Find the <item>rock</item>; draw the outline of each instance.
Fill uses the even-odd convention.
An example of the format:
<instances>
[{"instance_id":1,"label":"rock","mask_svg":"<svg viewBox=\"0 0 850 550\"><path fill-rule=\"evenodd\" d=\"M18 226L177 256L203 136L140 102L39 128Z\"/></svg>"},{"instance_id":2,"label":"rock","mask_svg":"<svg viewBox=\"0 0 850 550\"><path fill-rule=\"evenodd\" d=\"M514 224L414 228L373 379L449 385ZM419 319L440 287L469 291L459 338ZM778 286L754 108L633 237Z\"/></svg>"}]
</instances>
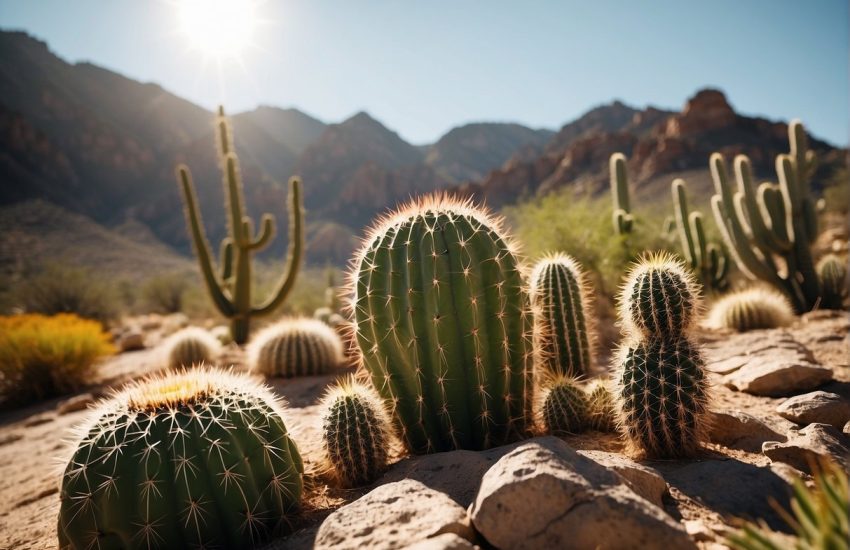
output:
<instances>
[{"instance_id":1,"label":"rock","mask_svg":"<svg viewBox=\"0 0 850 550\"><path fill-rule=\"evenodd\" d=\"M469 550L479 548L467 540L453 533L445 533L435 537L429 538L406 547L405 550Z\"/></svg>"},{"instance_id":2,"label":"rock","mask_svg":"<svg viewBox=\"0 0 850 550\"><path fill-rule=\"evenodd\" d=\"M150 314L141 320L140 326L143 331L149 331L158 329L163 325L163 321L161 316L157 314Z\"/></svg>"},{"instance_id":3,"label":"rock","mask_svg":"<svg viewBox=\"0 0 850 550\"><path fill-rule=\"evenodd\" d=\"M762 444L766 441L785 441L786 437L776 432L760 420L746 413L738 411L723 412L711 411L708 415L708 423L709 427L708 436L710 441L731 448L744 450L750 452L761 452Z\"/></svg>"},{"instance_id":4,"label":"rock","mask_svg":"<svg viewBox=\"0 0 850 550\"><path fill-rule=\"evenodd\" d=\"M589 451L579 450L578 454L586 457L616 472L636 494L658 506L663 508L663 497L667 492L667 484L663 477L654 469L631 460L619 454L600 451Z\"/></svg>"},{"instance_id":5,"label":"rock","mask_svg":"<svg viewBox=\"0 0 850 550\"><path fill-rule=\"evenodd\" d=\"M850 435L850 421L848 421L843 428L843 433Z\"/></svg>"},{"instance_id":6,"label":"rock","mask_svg":"<svg viewBox=\"0 0 850 550\"><path fill-rule=\"evenodd\" d=\"M833 379L832 370L812 362L806 361L785 361L766 355L752 361L724 377L724 384L733 389L746 392L754 395L778 397L804 391L809 391Z\"/></svg>"},{"instance_id":7,"label":"rock","mask_svg":"<svg viewBox=\"0 0 850 550\"><path fill-rule=\"evenodd\" d=\"M144 340L144 335L141 331L132 330L123 335L120 340L119 346L121 351L124 352L139 350L144 349L145 345Z\"/></svg>"},{"instance_id":8,"label":"rock","mask_svg":"<svg viewBox=\"0 0 850 550\"><path fill-rule=\"evenodd\" d=\"M634 493L615 472L579 454L559 438L546 437L525 442L500 459L484 476L470 514L474 526L489 543L498 548L640 548L651 549L696 548L682 526L660 509Z\"/></svg>"},{"instance_id":9,"label":"rock","mask_svg":"<svg viewBox=\"0 0 850 550\"><path fill-rule=\"evenodd\" d=\"M162 324L162 332L167 335L175 332L180 329L185 328L189 326L189 317L182 313L174 313L165 317Z\"/></svg>"},{"instance_id":10,"label":"rock","mask_svg":"<svg viewBox=\"0 0 850 550\"><path fill-rule=\"evenodd\" d=\"M701 521L699 520L688 520L684 522L685 529L692 539L698 542L707 542L715 539L714 532Z\"/></svg>"},{"instance_id":11,"label":"rock","mask_svg":"<svg viewBox=\"0 0 850 550\"><path fill-rule=\"evenodd\" d=\"M84 393L70 398L61 402L57 406L57 414L62 415L83 410L89 407L95 400L94 396L90 393Z\"/></svg>"},{"instance_id":12,"label":"rock","mask_svg":"<svg viewBox=\"0 0 850 550\"><path fill-rule=\"evenodd\" d=\"M751 359L766 353L790 355L812 361L813 357L806 347L799 343L787 329L763 331L763 330L749 332L741 334L735 334L707 346L705 350L708 370L713 370L712 365L727 360L737 359L743 357Z\"/></svg>"},{"instance_id":13,"label":"rock","mask_svg":"<svg viewBox=\"0 0 850 550\"><path fill-rule=\"evenodd\" d=\"M433 490L414 480L404 480L380 486L357 500L335 511L322 523L316 536L314 548L355 549L363 548L382 549L397 549L446 533L451 533L470 540L475 536L467 521L466 510L443 494Z\"/></svg>"},{"instance_id":14,"label":"rock","mask_svg":"<svg viewBox=\"0 0 850 550\"><path fill-rule=\"evenodd\" d=\"M815 423L828 424L840 429L850 420L850 401L836 394L822 391L817 391L789 398L775 409L779 415L798 424L804 425Z\"/></svg>"},{"instance_id":15,"label":"rock","mask_svg":"<svg viewBox=\"0 0 850 550\"><path fill-rule=\"evenodd\" d=\"M762 449L763 453L773 461L784 462L806 473L811 473L811 466L816 464L819 459L826 458L833 460L850 473L850 450L846 443L847 437L831 425L813 423L800 430L786 442L764 442Z\"/></svg>"}]
</instances>

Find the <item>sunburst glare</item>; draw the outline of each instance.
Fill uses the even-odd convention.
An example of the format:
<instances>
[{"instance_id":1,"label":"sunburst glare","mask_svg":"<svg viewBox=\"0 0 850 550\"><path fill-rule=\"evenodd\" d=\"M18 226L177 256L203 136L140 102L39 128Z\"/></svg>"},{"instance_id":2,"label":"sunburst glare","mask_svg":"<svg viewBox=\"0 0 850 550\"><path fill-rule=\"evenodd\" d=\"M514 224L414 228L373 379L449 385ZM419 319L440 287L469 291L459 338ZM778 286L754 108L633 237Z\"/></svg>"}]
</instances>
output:
<instances>
[{"instance_id":1,"label":"sunburst glare","mask_svg":"<svg viewBox=\"0 0 850 550\"><path fill-rule=\"evenodd\" d=\"M243 54L252 46L259 21L257 10L258 4L257 0L180 0L176 3L178 10L179 28L188 41L190 47L203 55L220 61L228 59L240 60Z\"/></svg>"}]
</instances>

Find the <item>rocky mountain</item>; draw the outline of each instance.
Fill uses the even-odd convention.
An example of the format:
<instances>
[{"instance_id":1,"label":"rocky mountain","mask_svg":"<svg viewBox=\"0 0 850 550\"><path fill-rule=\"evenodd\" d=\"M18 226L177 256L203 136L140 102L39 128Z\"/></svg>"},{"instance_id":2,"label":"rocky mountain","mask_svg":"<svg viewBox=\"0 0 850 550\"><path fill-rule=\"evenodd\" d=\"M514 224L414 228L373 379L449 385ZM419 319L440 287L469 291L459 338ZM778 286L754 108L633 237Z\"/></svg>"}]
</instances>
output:
<instances>
[{"instance_id":1,"label":"rocky mountain","mask_svg":"<svg viewBox=\"0 0 850 550\"><path fill-rule=\"evenodd\" d=\"M233 119L234 125L238 127L243 121L248 121L265 130L271 138L296 155L301 155L307 147L316 142L327 127L325 123L294 108L284 109L271 106L261 106L251 111L237 114Z\"/></svg>"}]
</instances>

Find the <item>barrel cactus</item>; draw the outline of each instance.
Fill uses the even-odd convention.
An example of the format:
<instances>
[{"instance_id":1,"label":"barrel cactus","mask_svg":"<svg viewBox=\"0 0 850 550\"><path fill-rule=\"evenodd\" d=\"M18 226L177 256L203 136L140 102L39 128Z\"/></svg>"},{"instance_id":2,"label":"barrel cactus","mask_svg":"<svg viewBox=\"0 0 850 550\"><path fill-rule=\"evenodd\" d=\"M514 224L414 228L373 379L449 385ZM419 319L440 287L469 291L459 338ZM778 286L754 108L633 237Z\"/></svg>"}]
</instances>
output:
<instances>
[{"instance_id":1,"label":"barrel cactus","mask_svg":"<svg viewBox=\"0 0 850 550\"><path fill-rule=\"evenodd\" d=\"M593 341L591 327L585 312L590 310L589 291L582 269L576 260L566 254L552 254L540 260L532 271L530 279L531 300L535 305L535 322L540 325L535 332L536 339L535 346L540 350L542 363L548 372L568 376L585 376L589 373L593 357L591 345Z\"/></svg>"},{"instance_id":2,"label":"barrel cactus","mask_svg":"<svg viewBox=\"0 0 850 550\"><path fill-rule=\"evenodd\" d=\"M383 404L371 389L356 382L353 378L349 378L331 389L323 399L321 407L323 411L323 431L322 435L328 470L342 486L355 487L367 484L374 480L385 467L387 462L391 426L384 410Z\"/></svg>"},{"instance_id":3,"label":"barrel cactus","mask_svg":"<svg viewBox=\"0 0 850 550\"><path fill-rule=\"evenodd\" d=\"M829 254L821 259L818 263L817 270L821 285L821 300L820 307L826 309L842 309L844 301L848 294L848 278L847 261L840 258L833 254Z\"/></svg>"},{"instance_id":4,"label":"barrel cactus","mask_svg":"<svg viewBox=\"0 0 850 550\"><path fill-rule=\"evenodd\" d=\"M793 308L788 300L783 294L769 288L755 287L725 295L712 306L708 316L708 325L717 328L726 328L741 332L758 329L776 328L789 325L793 322L794 316Z\"/></svg>"},{"instance_id":5,"label":"barrel cactus","mask_svg":"<svg viewBox=\"0 0 850 550\"><path fill-rule=\"evenodd\" d=\"M417 200L377 221L356 257L350 279L352 300L351 307L361 357L374 385L387 404L402 437L412 451L419 453L460 449L482 449L501 444L522 433L530 426L533 352L531 337L533 326L523 270L513 244L501 227L501 221L469 202L438 195Z\"/></svg>"},{"instance_id":6,"label":"barrel cactus","mask_svg":"<svg viewBox=\"0 0 850 550\"><path fill-rule=\"evenodd\" d=\"M590 416L590 406L587 395L575 379L563 376L559 376L546 383L540 410L540 415L544 429L548 433L555 435L573 434L581 432L588 427Z\"/></svg>"},{"instance_id":7,"label":"barrel cactus","mask_svg":"<svg viewBox=\"0 0 850 550\"><path fill-rule=\"evenodd\" d=\"M300 504L303 466L299 453L285 426L281 407L268 390L243 376L208 367L157 375L130 385L102 404L80 431L80 440L64 472L61 486L58 531L60 548L172 548L205 547L249 548L257 546L274 534L287 531L288 520Z\"/></svg>"},{"instance_id":8,"label":"barrel cactus","mask_svg":"<svg viewBox=\"0 0 850 550\"><path fill-rule=\"evenodd\" d=\"M196 327L189 327L179 331L171 336L165 344L168 368L189 367L206 363L213 363L221 352L221 345L218 339L206 330Z\"/></svg>"},{"instance_id":9,"label":"barrel cactus","mask_svg":"<svg viewBox=\"0 0 850 550\"><path fill-rule=\"evenodd\" d=\"M318 375L327 373L341 364L344 358L342 341L336 332L322 321L306 318L289 318L262 330L251 343L248 351L250 368L253 372L269 377L288 377Z\"/></svg>"},{"instance_id":10,"label":"barrel cactus","mask_svg":"<svg viewBox=\"0 0 850 550\"><path fill-rule=\"evenodd\" d=\"M595 430L606 432L612 432L616 430L616 414L614 398L611 392L603 381L598 380L593 382L588 386L587 390L589 409L589 427Z\"/></svg>"}]
</instances>

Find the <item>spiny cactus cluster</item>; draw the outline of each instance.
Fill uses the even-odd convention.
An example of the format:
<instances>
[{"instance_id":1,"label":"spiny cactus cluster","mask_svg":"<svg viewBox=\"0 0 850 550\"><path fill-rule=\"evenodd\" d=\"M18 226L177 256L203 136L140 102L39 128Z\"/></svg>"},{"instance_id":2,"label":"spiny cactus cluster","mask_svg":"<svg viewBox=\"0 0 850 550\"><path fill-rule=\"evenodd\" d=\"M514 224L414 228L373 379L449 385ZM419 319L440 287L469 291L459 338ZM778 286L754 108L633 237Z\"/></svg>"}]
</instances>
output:
<instances>
[{"instance_id":1,"label":"spiny cactus cluster","mask_svg":"<svg viewBox=\"0 0 850 550\"><path fill-rule=\"evenodd\" d=\"M337 480L340 485L347 487L355 487L367 484L374 480L386 467L391 435L391 426L381 401L373 393L371 389L356 382L352 377L332 388L321 401L323 434L322 435L328 470Z\"/></svg>"},{"instance_id":2,"label":"spiny cactus cluster","mask_svg":"<svg viewBox=\"0 0 850 550\"><path fill-rule=\"evenodd\" d=\"M706 289L722 291L728 286L727 276L729 265L727 254L724 248L714 243L709 243L705 232L702 214L698 211L689 212L687 201L686 185L683 179L676 179L672 184L672 190L675 214L674 218L682 249L689 265Z\"/></svg>"},{"instance_id":3,"label":"spiny cactus cluster","mask_svg":"<svg viewBox=\"0 0 850 550\"><path fill-rule=\"evenodd\" d=\"M133 384L100 405L81 432L79 442L62 477L58 528L60 548L164 548L211 547L248 548L257 546L273 534L288 530L287 519L300 504L303 467L299 452L284 423L282 409L267 390L242 376L219 370L204 368L159 375Z\"/></svg>"},{"instance_id":4,"label":"spiny cactus cluster","mask_svg":"<svg viewBox=\"0 0 850 550\"><path fill-rule=\"evenodd\" d=\"M575 379L564 376L558 376L550 382L544 392L540 413L542 424L547 433L555 435L573 434L581 432L588 427L590 415L590 404L587 396L582 388Z\"/></svg>"},{"instance_id":5,"label":"spiny cactus cluster","mask_svg":"<svg viewBox=\"0 0 850 550\"><path fill-rule=\"evenodd\" d=\"M593 357L592 348L593 339L590 323L585 312L590 311L589 290L583 273L577 261L565 254L552 254L540 260L532 271L530 279L531 299L535 306L535 321L538 325L535 331L535 345L541 355L541 366L552 374L559 374L570 377L589 375Z\"/></svg>"},{"instance_id":6,"label":"spiny cactus cluster","mask_svg":"<svg viewBox=\"0 0 850 550\"><path fill-rule=\"evenodd\" d=\"M221 352L221 345L218 339L206 330L196 327L187 327L170 336L164 347L166 351L166 362L169 368L173 369L204 364L214 364Z\"/></svg>"},{"instance_id":7,"label":"spiny cactus cluster","mask_svg":"<svg viewBox=\"0 0 850 550\"><path fill-rule=\"evenodd\" d=\"M691 455L698 449L703 430L707 398L707 383L701 355L696 345L688 337L689 328L695 323L700 307L699 293L692 276L679 261L667 254L646 257L633 267L620 294L620 315L628 338L621 351L617 396L621 427L632 451L655 457L674 457Z\"/></svg>"},{"instance_id":8,"label":"spiny cactus cluster","mask_svg":"<svg viewBox=\"0 0 850 550\"><path fill-rule=\"evenodd\" d=\"M306 318L290 318L279 322L262 330L251 343L248 350L250 371L269 377L289 377L325 374L341 364L344 358L342 341L336 332L327 325L318 320Z\"/></svg>"},{"instance_id":9,"label":"spiny cactus cluster","mask_svg":"<svg viewBox=\"0 0 850 550\"><path fill-rule=\"evenodd\" d=\"M606 383L600 380L592 381L586 390L588 396L589 410L589 421L588 425L592 429L603 432L612 432L616 431L616 411L614 398Z\"/></svg>"},{"instance_id":10,"label":"spiny cactus cluster","mask_svg":"<svg viewBox=\"0 0 850 550\"><path fill-rule=\"evenodd\" d=\"M241 175L229 125L221 107L217 121L219 158L224 174L224 184L229 214L228 224L229 236L221 241L220 270L216 272L209 243L205 234L189 169L184 165L178 166L178 177L186 207L186 219L204 280L213 302L221 314L230 319L233 340L240 345L248 341L250 317L270 314L282 304L293 288L302 258L304 245L303 226L303 209L301 203L301 183L296 177L289 182L289 243L286 269L268 299L260 305L253 304L251 297L251 259L253 254L267 246L275 234L274 217L267 213L262 217L260 233L255 234L252 219L244 213Z\"/></svg>"},{"instance_id":11,"label":"spiny cactus cluster","mask_svg":"<svg viewBox=\"0 0 850 550\"><path fill-rule=\"evenodd\" d=\"M714 303L708 315L708 324L713 327L730 329L742 332L758 329L775 328L790 325L794 317L793 310L785 295L769 288L756 287L727 294Z\"/></svg>"},{"instance_id":12,"label":"spiny cactus cluster","mask_svg":"<svg viewBox=\"0 0 850 550\"><path fill-rule=\"evenodd\" d=\"M848 287L848 276L847 261L833 254L829 254L821 259L816 266L822 289L820 307L824 309L843 309L844 303L850 291Z\"/></svg>"},{"instance_id":13,"label":"spiny cactus cluster","mask_svg":"<svg viewBox=\"0 0 850 550\"><path fill-rule=\"evenodd\" d=\"M358 252L350 279L352 316L363 361L375 387L387 404L405 442L416 453L461 449L482 449L497 445L526 432L530 424L533 355L530 303L519 259L499 220L468 202L439 195L422 198L379 220Z\"/></svg>"}]
</instances>

